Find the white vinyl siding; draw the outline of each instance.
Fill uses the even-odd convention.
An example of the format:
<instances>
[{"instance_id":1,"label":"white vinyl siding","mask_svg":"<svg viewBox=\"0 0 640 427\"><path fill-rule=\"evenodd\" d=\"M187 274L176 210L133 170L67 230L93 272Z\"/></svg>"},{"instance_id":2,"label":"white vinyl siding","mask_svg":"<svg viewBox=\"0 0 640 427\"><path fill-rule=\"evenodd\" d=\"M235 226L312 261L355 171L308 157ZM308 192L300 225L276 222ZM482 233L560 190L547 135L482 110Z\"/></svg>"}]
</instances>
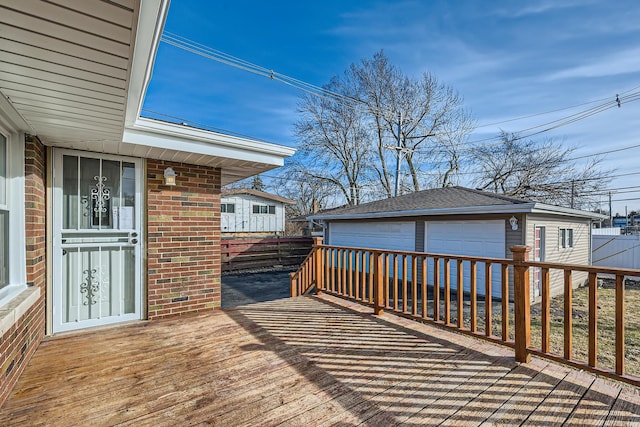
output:
<instances>
[{"instance_id":1,"label":"white vinyl siding","mask_svg":"<svg viewBox=\"0 0 640 427\"><path fill-rule=\"evenodd\" d=\"M545 226L545 234L544 261L551 263L560 263L586 265L590 265L590 219L575 219L536 215L528 215L525 245L534 248L535 226ZM556 269L550 269L550 291L553 296L563 292L563 272ZM574 287L584 283L587 279L587 274L583 272L574 272L572 276ZM565 247L562 247L562 230L564 230L565 240ZM530 259L533 259L533 254L530 254ZM532 275L532 284L534 279Z\"/></svg>"},{"instance_id":2,"label":"white vinyl siding","mask_svg":"<svg viewBox=\"0 0 640 427\"><path fill-rule=\"evenodd\" d=\"M282 233L285 229L285 209L283 203L248 194L236 194L221 197L221 206L227 206L221 209L221 231L224 233Z\"/></svg>"}]
</instances>

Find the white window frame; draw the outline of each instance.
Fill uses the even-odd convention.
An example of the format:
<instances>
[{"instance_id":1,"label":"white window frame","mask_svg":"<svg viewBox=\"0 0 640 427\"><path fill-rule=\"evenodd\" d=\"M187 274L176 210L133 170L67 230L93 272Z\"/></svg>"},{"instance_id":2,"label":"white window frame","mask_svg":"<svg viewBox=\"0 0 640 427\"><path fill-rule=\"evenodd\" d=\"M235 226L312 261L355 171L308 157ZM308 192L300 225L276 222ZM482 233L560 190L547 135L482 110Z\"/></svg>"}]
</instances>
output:
<instances>
[{"instance_id":1,"label":"white window frame","mask_svg":"<svg viewBox=\"0 0 640 427\"><path fill-rule=\"evenodd\" d=\"M559 249L570 249L574 247L574 237L573 228L559 228Z\"/></svg>"},{"instance_id":2,"label":"white window frame","mask_svg":"<svg viewBox=\"0 0 640 427\"><path fill-rule=\"evenodd\" d=\"M2 209L9 212L9 230L8 259L9 263L8 284L0 289L0 310L26 288L25 205L24 189L25 185L24 172L24 134L12 131L0 121L0 132L6 139L6 157L7 161L6 170L6 204L2 205Z\"/></svg>"},{"instance_id":3,"label":"white window frame","mask_svg":"<svg viewBox=\"0 0 640 427\"><path fill-rule=\"evenodd\" d=\"M256 203L252 205L252 214L257 215L276 215L276 211L277 209L276 205L263 204L259 203ZM258 210L262 210L261 208L266 208L266 212L256 212L254 211L257 206L261 209ZM272 206L273 208L273 213L268 212Z\"/></svg>"}]
</instances>

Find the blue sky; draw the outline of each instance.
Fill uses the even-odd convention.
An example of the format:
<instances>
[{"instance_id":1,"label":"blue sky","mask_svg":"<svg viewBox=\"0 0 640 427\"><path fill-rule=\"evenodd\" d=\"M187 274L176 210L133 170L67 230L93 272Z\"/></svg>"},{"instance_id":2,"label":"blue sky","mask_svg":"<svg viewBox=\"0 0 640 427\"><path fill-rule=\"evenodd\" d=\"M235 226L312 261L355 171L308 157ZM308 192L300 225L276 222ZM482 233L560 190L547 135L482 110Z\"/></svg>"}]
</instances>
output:
<instances>
[{"instance_id":1,"label":"blue sky","mask_svg":"<svg viewBox=\"0 0 640 427\"><path fill-rule=\"evenodd\" d=\"M383 49L393 64L414 77L428 70L460 93L480 126L553 110L640 91L640 5L634 0L604 1L347 1L220 1L174 0L171 5L165 30L280 73L320 86L352 64ZM164 119L206 124L219 130L290 146L297 146L292 127L298 116L296 110L301 92L277 82L225 65L161 43L142 115L154 116L153 111L175 117ZM576 149L576 157L640 144L640 99L543 134ZM603 168L617 168L615 175L639 173L614 179L608 188L640 186L640 147L604 155ZM517 131L553 121L600 104L596 103L477 129L471 140L493 136L498 130ZM614 200L631 199L614 203L614 213L640 208L640 191L614 195Z\"/></svg>"}]
</instances>

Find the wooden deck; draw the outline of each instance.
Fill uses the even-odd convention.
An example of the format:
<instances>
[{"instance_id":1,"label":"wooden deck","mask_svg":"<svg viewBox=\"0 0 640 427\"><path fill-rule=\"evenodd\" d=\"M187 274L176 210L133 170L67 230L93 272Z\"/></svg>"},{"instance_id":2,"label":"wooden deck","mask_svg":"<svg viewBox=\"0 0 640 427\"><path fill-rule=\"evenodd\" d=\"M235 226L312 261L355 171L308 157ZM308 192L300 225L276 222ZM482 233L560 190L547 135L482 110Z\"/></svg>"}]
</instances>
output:
<instances>
[{"instance_id":1,"label":"wooden deck","mask_svg":"<svg viewBox=\"0 0 640 427\"><path fill-rule=\"evenodd\" d=\"M295 298L257 304L223 312L115 327L52 338L41 345L8 401L1 409L0 425L98 425L175 426L198 425L242 426L273 425L309 426L474 425L555 425L566 423L581 425L631 425L640 423L640 400L638 390L535 358L530 364L516 364L510 349L390 315L374 316L355 304L324 296Z\"/></svg>"}]
</instances>

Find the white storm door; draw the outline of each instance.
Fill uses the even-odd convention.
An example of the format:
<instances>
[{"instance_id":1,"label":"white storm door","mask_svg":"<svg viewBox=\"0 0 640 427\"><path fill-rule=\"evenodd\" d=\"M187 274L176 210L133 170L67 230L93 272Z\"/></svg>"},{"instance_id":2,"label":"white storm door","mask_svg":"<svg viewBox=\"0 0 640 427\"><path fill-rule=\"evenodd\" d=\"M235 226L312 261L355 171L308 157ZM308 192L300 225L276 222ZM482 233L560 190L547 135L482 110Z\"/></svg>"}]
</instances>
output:
<instances>
[{"instance_id":1,"label":"white storm door","mask_svg":"<svg viewBox=\"0 0 640 427\"><path fill-rule=\"evenodd\" d=\"M53 215L53 332L60 332L141 319L141 254L143 241L141 232L142 168L141 160L67 150L54 150Z\"/></svg>"}]
</instances>

